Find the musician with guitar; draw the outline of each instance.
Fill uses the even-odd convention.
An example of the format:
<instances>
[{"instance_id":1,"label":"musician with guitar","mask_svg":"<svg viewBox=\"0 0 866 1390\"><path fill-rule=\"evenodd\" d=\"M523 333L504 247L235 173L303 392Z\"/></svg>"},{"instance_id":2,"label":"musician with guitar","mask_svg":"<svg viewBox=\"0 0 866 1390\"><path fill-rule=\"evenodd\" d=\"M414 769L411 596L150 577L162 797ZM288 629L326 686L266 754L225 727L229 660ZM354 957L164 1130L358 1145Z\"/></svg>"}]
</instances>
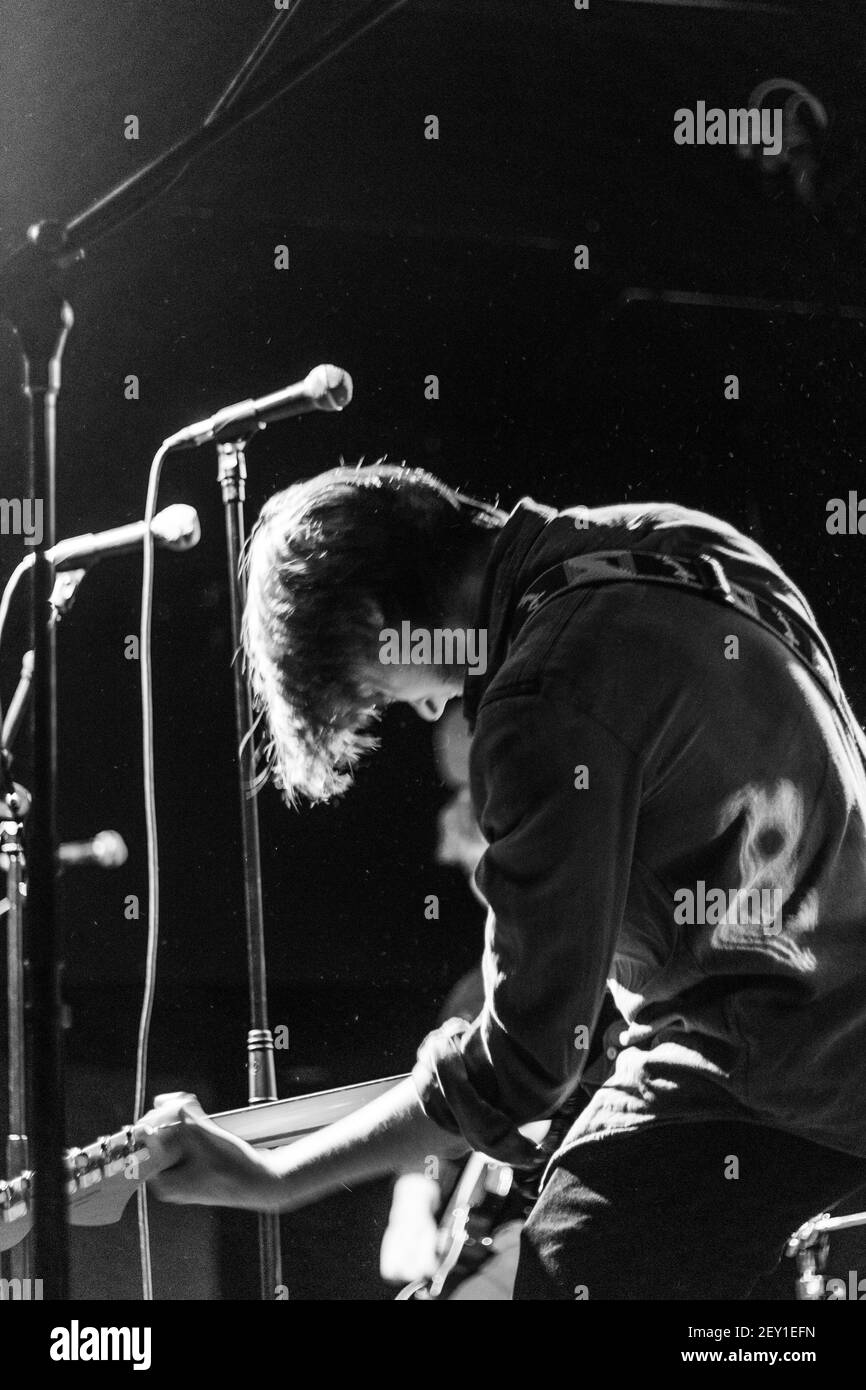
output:
<instances>
[{"instance_id":1,"label":"musician with guitar","mask_svg":"<svg viewBox=\"0 0 866 1390\"><path fill-rule=\"evenodd\" d=\"M475 1149L518 1169L538 1163L537 1147L519 1128L554 1113L579 1086L607 981L622 1017L606 1040L611 1066L549 1164L540 1197L523 1232L517 1300L744 1298L799 1223L866 1182L866 768L863 735L843 694L832 656L806 600L767 552L720 520L668 504L557 511L525 499L509 515L462 496L420 471L380 465L338 469L281 492L266 505L250 542L246 648L257 699L268 723L271 768L287 799L325 800L345 790L383 705L404 700L431 721L459 694L472 727L472 798L487 845L477 876L489 908L484 949L484 1006L472 1023L452 1019L423 1042L413 1074L326 1128L274 1152L257 1150L205 1118L193 1097L164 1097L147 1118L154 1187L162 1199L288 1212L343 1186ZM428 664L438 636L486 634L486 669L447 659ZM411 634L401 665L383 657L393 632Z\"/></svg>"}]
</instances>

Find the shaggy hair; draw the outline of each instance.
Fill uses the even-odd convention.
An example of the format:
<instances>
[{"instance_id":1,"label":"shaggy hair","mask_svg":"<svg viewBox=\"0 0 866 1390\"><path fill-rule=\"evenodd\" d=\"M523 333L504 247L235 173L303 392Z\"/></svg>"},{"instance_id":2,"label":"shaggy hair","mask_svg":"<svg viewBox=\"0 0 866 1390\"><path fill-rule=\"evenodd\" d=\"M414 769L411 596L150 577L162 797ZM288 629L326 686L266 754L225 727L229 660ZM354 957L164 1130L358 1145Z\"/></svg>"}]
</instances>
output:
<instances>
[{"instance_id":1,"label":"shaggy hair","mask_svg":"<svg viewBox=\"0 0 866 1390\"><path fill-rule=\"evenodd\" d=\"M367 466L342 466L277 493L265 505L251 534L245 559L247 594L243 627L243 645L257 710L267 725L267 736L258 753L265 764L262 781L270 774L290 805L301 796L323 802L347 790L358 757L378 743L369 731L380 715L369 674L378 662L381 631L407 620L415 627L434 628L443 614L453 576L479 539L479 528L501 527L504 517L495 509L455 492L425 471L380 462Z\"/></svg>"}]
</instances>

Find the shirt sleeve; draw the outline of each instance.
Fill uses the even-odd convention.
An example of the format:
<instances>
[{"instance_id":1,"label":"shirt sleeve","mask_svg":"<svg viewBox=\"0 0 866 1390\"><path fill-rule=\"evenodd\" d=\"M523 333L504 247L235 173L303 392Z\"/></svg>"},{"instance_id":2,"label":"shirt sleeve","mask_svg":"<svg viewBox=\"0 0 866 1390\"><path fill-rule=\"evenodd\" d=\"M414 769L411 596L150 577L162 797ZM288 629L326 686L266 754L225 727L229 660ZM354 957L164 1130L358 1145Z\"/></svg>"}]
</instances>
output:
<instances>
[{"instance_id":1,"label":"shirt sleeve","mask_svg":"<svg viewBox=\"0 0 866 1390\"><path fill-rule=\"evenodd\" d=\"M601 1006L626 902L641 793L640 760L594 718L573 707L566 694L503 695L481 708L472 749L473 794L488 847L476 875L489 906L483 963L485 1003L473 1023L452 1020L423 1041L413 1075L425 1112L443 1128L463 1135L472 1147L517 1167L531 1163L536 1149L516 1131L519 1125L553 1114L578 1083Z\"/></svg>"}]
</instances>

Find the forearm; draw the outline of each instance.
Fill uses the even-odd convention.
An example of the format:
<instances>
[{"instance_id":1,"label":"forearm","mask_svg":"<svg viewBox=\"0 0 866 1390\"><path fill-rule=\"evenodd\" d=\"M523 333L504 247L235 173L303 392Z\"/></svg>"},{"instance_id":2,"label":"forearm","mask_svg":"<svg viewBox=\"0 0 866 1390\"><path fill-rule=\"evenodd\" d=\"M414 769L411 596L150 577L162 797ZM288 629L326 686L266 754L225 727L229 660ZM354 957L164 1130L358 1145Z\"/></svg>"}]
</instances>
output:
<instances>
[{"instance_id":1,"label":"forearm","mask_svg":"<svg viewBox=\"0 0 866 1390\"><path fill-rule=\"evenodd\" d=\"M317 1200L337 1190L395 1172L424 1167L430 1157L457 1159L470 1150L464 1140L444 1131L424 1114L413 1082L408 1079L358 1111L315 1133L268 1155L276 1180L274 1205L277 1210L289 1211Z\"/></svg>"}]
</instances>

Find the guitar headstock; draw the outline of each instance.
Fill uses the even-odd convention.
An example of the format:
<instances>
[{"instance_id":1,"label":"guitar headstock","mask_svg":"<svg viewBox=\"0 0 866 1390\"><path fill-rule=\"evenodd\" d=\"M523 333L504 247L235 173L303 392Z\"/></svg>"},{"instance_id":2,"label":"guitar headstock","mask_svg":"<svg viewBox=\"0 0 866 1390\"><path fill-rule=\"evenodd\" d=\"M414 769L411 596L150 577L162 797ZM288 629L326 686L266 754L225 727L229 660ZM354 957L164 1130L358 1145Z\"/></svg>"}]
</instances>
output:
<instances>
[{"instance_id":1,"label":"guitar headstock","mask_svg":"<svg viewBox=\"0 0 866 1390\"><path fill-rule=\"evenodd\" d=\"M116 1134L102 1137L85 1148L68 1150L64 1158L68 1219L71 1224L93 1226L113 1223L119 1220L129 1200L139 1185L156 1167L147 1148L141 1141L135 1126L129 1126ZM25 1172L8 1182L0 1182L0 1252L7 1250L24 1239L32 1228L34 1199L38 1194L38 1184L33 1172Z\"/></svg>"}]
</instances>

